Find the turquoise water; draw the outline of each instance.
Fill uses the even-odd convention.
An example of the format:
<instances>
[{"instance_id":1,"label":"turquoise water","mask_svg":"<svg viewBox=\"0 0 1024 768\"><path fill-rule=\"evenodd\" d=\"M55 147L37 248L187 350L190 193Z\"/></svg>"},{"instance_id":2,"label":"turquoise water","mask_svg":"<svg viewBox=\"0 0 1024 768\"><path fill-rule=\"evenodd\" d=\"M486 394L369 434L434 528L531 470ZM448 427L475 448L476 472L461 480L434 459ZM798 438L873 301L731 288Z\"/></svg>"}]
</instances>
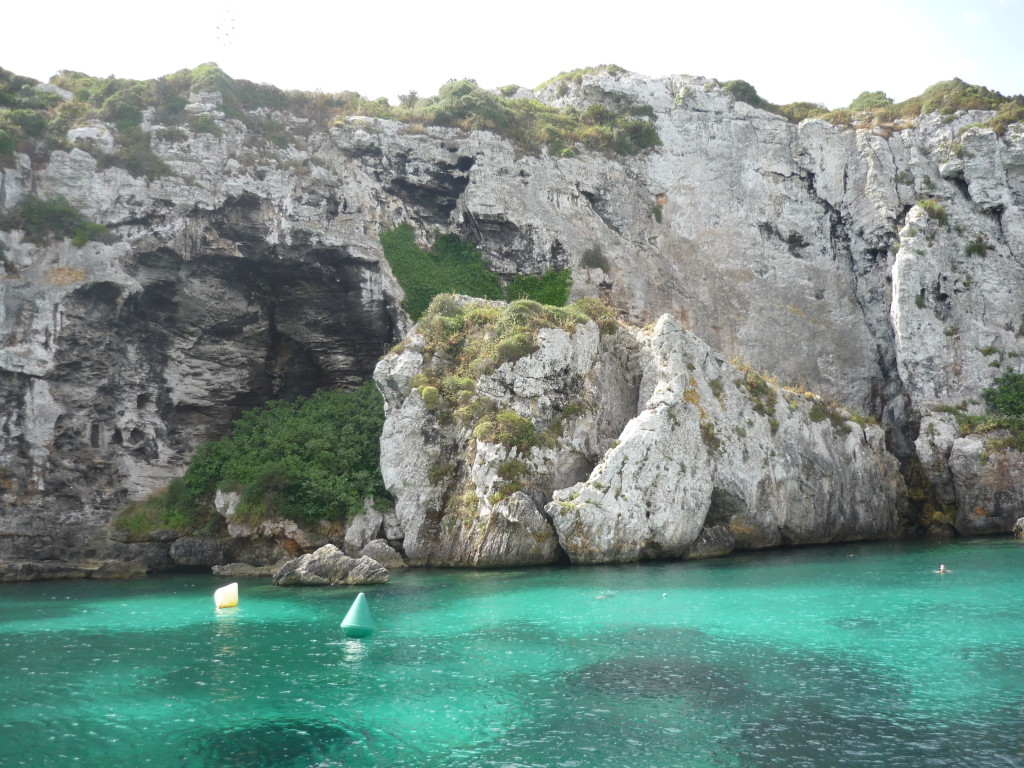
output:
<instances>
[{"instance_id":1,"label":"turquoise water","mask_svg":"<svg viewBox=\"0 0 1024 768\"><path fill-rule=\"evenodd\" d=\"M0 766L423 766L588 767L731 766L1024 766L1024 544L1003 539L937 544L866 544L750 554L705 562L487 572L433 571L398 574L390 584L364 588L379 628L369 639L347 640L338 626L358 590L351 588L276 588L263 581L241 581L239 608L216 611L211 594L227 580L201 575L162 577L132 582L50 582L0 586ZM954 572L933 574L941 561Z\"/></svg>"}]
</instances>

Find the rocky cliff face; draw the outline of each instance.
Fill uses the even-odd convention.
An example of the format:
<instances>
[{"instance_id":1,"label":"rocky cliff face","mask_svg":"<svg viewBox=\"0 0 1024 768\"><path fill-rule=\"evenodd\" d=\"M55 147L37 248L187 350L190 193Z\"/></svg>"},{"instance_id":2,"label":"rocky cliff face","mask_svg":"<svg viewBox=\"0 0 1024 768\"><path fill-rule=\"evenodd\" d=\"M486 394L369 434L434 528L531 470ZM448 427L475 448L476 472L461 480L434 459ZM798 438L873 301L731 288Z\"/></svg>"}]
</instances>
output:
<instances>
[{"instance_id":1,"label":"rocky cliff face","mask_svg":"<svg viewBox=\"0 0 1024 768\"><path fill-rule=\"evenodd\" d=\"M566 558L581 564L720 555L732 550L893 536L907 496L897 461L885 448L882 428L858 424L813 396L780 390L756 374L735 369L667 314L648 330L617 329L602 333L592 322L570 331L547 327L539 333L537 352L505 364L464 388L466 404L456 419L443 405L435 406L422 382L424 370L436 370L438 353L415 331L399 352L383 359L375 375L387 399L387 419L382 440L382 465L404 533L404 553L416 564L473 566L548 563ZM523 439L489 426L504 422L546 439ZM487 415L474 419L481 398L488 402Z\"/></svg>"},{"instance_id":2,"label":"rocky cliff face","mask_svg":"<svg viewBox=\"0 0 1024 768\"><path fill-rule=\"evenodd\" d=\"M26 195L61 196L118 236L113 244L29 243L17 229L0 232L0 400L0 558L130 555L107 535L109 521L126 500L143 496L181 472L196 444L221 433L240 410L268 399L364 381L380 355L409 329L378 238L379 231L410 221L424 244L439 230L476 243L495 270L506 275L572 268L574 297L603 295L639 323L668 314L712 349L881 419L895 454L912 464L922 446L920 425L937 407L972 400L1023 353L1020 297L1024 282L1024 127L1012 124L1003 136L978 125L992 113L974 112L860 130L812 120L797 125L738 101L711 81L683 76L659 79L601 71L535 94L553 105L627 104L649 106L662 145L633 157L610 157L581 150L562 156L528 154L494 134L353 118L325 132L292 115L262 110L260 117L278 127L275 143L226 115L219 94L193 93L187 110L211 120L217 131L163 130L148 115L142 125L170 173L151 180L97 164L112 128L97 123L72 130L75 149L53 152L45 167L23 156L0 177L0 214L12 210ZM954 446L932 450L927 476L956 512L962 532L1002 529L1003 524L968 525L967 506L985 509L985 520L1011 518L1017 501L985 501L992 464L962 462ZM637 414L608 406L576 465L553 461L551 489L590 477L606 446ZM781 507L773 526L782 541L868 535L857 523L837 521L832 501L822 501L808 535ZM770 487L737 489L718 479L708 492L740 517L782 497ZM636 551L684 551L699 511L682 532L629 536ZM632 360L598 365L620 388L636 387ZM580 491L582 510L598 509L590 486ZM514 559L549 558L541 542ZM471 560L465 545L452 540L452 559ZM1022 458L1013 449L995 451L1013 468ZM419 533L405 531L414 560ZM712 476L725 459L705 460Z\"/></svg>"}]
</instances>

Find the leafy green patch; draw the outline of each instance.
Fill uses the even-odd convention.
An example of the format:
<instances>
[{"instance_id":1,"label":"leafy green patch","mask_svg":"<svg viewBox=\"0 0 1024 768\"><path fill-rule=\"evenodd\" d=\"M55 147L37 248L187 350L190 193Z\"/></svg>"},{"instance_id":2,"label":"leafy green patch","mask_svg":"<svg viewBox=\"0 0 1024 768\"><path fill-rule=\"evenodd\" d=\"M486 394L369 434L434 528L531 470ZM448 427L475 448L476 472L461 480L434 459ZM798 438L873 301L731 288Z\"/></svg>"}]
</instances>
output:
<instances>
[{"instance_id":1,"label":"leafy green patch","mask_svg":"<svg viewBox=\"0 0 1024 768\"><path fill-rule=\"evenodd\" d=\"M390 502L380 474L379 443L384 418L382 398L370 381L353 391L321 391L297 402L275 401L250 411L234 423L230 434L219 440L206 443L197 450L183 478L172 482L167 491L126 509L118 524L128 529L142 526L169 527L188 533L198 529L209 516L212 496L218 488L242 493L238 513L244 518L283 517L300 521L347 520L361 511L364 499L370 497L385 505Z\"/></svg>"},{"instance_id":2,"label":"leafy green patch","mask_svg":"<svg viewBox=\"0 0 1024 768\"><path fill-rule=\"evenodd\" d=\"M1024 417L1024 374L1016 372L1008 371L993 382L993 387L985 389L982 393L983 397L991 410L1000 415L1016 417Z\"/></svg>"},{"instance_id":3,"label":"leafy green patch","mask_svg":"<svg viewBox=\"0 0 1024 768\"><path fill-rule=\"evenodd\" d=\"M752 370L748 370L743 373L742 378L737 381L738 385L742 386L746 389L753 404L755 412L765 416L771 417L775 415L777 393L774 387L760 374Z\"/></svg>"},{"instance_id":4,"label":"leafy green patch","mask_svg":"<svg viewBox=\"0 0 1024 768\"><path fill-rule=\"evenodd\" d=\"M539 276L533 275L517 275L508 286L507 293L508 300L529 299L551 306L564 306L567 301L572 281L570 270L566 269L558 271L552 270Z\"/></svg>"},{"instance_id":5,"label":"leafy green patch","mask_svg":"<svg viewBox=\"0 0 1024 768\"><path fill-rule=\"evenodd\" d=\"M487 299L528 299L555 306L564 305L568 297L571 281L571 270L551 271L539 276L519 275L512 280L506 292L497 275L489 270L480 253L473 246L451 235L438 235L429 252L416 246L412 227L406 223L392 230L382 232L380 236L385 256L405 295L402 306L414 320L418 320L436 296L448 293L462 294Z\"/></svg>"},{"instance_id":6,"label":"leafy green patch","mask_svg":"<svg viewBox=\"0 0 1024 768\"><path fill-rule=\"evenodd\" d=\"M19 229L24 231L26 240L38 244L46 244L53 238L70 238L75 245L80 247L91 241L110 243L118 239L106 227L91 221L70 204L62 195L46 200L33 196L26 196L0 223L0 227L7 229Z\"/></svg>"},{"instance_id":7,"label":"leafy green patch","mask_svg":"<svg viewBox=\"0 0 1024 768\"><path fill-rule=\"evenodd\" d=\"M384 252L394 274L405 294L403 308L415 320L421 317L434 297L443 293L459 293L489 299L501 299L505 296L500 281L487 267L480 253L470 245L452 236L438 235L430 251L424 251L415 244L412 227L406 223L394 229L381 233L380 237Z\"/></svg>"},{"instance_id":8,"label":"leafy green patch","mask_svg":"<svg viewBox=\"0 0 1024 768\"><path fill-rule=\"evenodd\" d=\"M537 445L551 445L561 432L563 419L578 416L587 405L572 404L544 430L538 430L531 420L507 410L500 410L491 399L476 395L476 382L505 363L515 361L537 350L537 335L542 328L559 328L570 332L593 319L602 332L613 332L617 326L614 311L596 299L583 299L567 307L547 306L532 300L517 300L501 307L472 302L462 303L452 295L438 295L416 326L424 341L423 353L425 362L423 371L410 379L410 387L417 389L428 407L438 412L438 420L454 420L473 432L476 439L515 447L524 455Z\"/></svg>"},{"instance_id":9,"label":"leafy green patch","mask_svg":"<svg viewBox=\"0 0 1024 768\"><path fill-rule=\"evenodd\" d=\"M930 218L936 221L943 226L948 225L948 215L944 207L939 203L932 199L925 199L918 202L918 206L923 209Z\"/></svg>"},{"instance_id":10,"label":"leafy green patch","mask_svg":"<svg viewBox=\"0 0 1024 768\"><path fill-rule=\"evenodd\" d=\"M511 98L480 88L473 79L446 82L436 97L416 100L413 106L387 107L380 116L412 123L459 127L465 130L488 130L506 138L528 153L537 153L546 146L551 154L571 156L573 145L578 144L591 150L624 155L632 155L661 143L652 122L654 115L649 107L624 104L612 109L595 103L582 111L569 107L560 109L529 98Z\"/></svg>"},{"instance_id":11,"label":"leafy green patch","mask_svg":"<svg viewBox=\"0 0 1024 768\"><path fill-rule=\"evenodd\" d=\"M212 532L217 523L217 515L213 513L211 505L199 505L191 496L184 478L176 478L169 483L168 487L143 500L130 503L114 520L113 527L128 534L132 539L141 539L151 532L160 529L169 529L188 535Z\"/></svg>"}]
</instances>

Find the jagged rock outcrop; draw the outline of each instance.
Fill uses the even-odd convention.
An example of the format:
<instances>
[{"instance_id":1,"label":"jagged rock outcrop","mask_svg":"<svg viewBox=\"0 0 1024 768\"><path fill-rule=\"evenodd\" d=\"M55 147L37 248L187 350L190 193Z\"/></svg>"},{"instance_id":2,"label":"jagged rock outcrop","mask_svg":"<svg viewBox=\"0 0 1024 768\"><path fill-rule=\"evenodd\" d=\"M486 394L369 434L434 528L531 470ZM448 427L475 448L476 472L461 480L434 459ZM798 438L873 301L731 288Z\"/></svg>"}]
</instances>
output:
<instances>
[{"instance_id":1,"label":"jagged rock outcrop","mask_svg":"<svg viewBox=\"0 0 1024 768\"><path fill-rule=\"evenodd\" d=\"M160 542L124 542L110 536L110 521L128 500L144 497L180 473L197 445L222 433L242 409L324 386L347 386L366 380L376 361L409 327L378 237L380 231L409 221L424 245L438 231L457 234L478 246L494 269L505 275L572 268L574 297L602 295L642 323L668 312L713 349L879 418L904 465L915 463L920 424L938 407L970 401L1024 353L1020 296L1024 288L1024 126L1011 124L1002 136L983 125L992 112L933 114L884 126L852 128L812 119L797 125L737 100L713 80L681 76L656 78L602 69L531 94L552 106L631 105L648 109L662 144L632 157L611 157L578 147L561 155L527 152L493 133L353 117L329 128L263 107L256 123L274 127L273 141L229 114L219 93L192 93L186 110L207 120L207 128L161 126L149 112L141 125L169 173L150 179L98 162L112 148L114 127L96 121L69 131L70 150L54 150L45 166L23 154L0 172L0 217L28 196L61 196L115 234L115 242L32 244L17 229L0 232L0 560L167 558ZM965 534L1002 526L967 524L979 506L987 520L1008 520L1016 500L989 494L992 474L979 463L959 462L957 482L948 482L949 466L929 475L951 489L957 527ZM472 558L456 536L449 557L484 562L508 543L508 527L538 526L516 561L544 561L551 556L540 506L532 512L520 497L497 510L490 544ZM590 444L553 470L580 480L600 454ZM1001 451L1010 476L1024 465L1016 453ZM371 539L362 534L345 546L355 553ZM399 545L403 531L373 531Z\"/></svg>"},{"instance_id":2,"label":"jagged rock outcrop","mask_svg":"<svg viewBox=\"0 0 1024 768\"><path fill-rule=\"evenodd\" d=\"M418 378L443 354L415 330L402 349L381 361L375 374L388 406L382 442L382 470L405 533L405 554L413 564L468 566L520 565L553 562L565 557L579 564L712 556L733 550L894 536L907 495L897 460L886 450L881 427L858 423L814 396L779 390L756 374L727 364L671 316L663 316L651 330L620 329L602 333L593 321L570 331L548 327L538 331L537 350L478 378L456 419L443 405L433 406ZM546 435L529 443L494 436L490 424L503 420L530 435ZM475 424L462 418L485 400L494 414Z\"/></svg>"},{"instance_id":3,"label":"jagged rock outcrop","mask_svg":"<svg viewBox=\"0 0 1024 768\"><path fill-rule=\"evenodd\" d=\"M929 520L952 526L960 535L981 535L1012 532L1024 508L1024 453L1008 444L1007 430L996 430L980 434L962 435L954 417L945 413L931 414L922 421L917 447L931 496Z\"/></svg>"},{"instance_id":4,"label":"jagged rock outcrop","mask_svg":"<svg viewBox=\"0 0 1024 768\"><path fill-rule=\"evenodd\" d=\"M389 581L390 575L387 568L369 557L350 558L332 544L327 544L313 552L302 555L287 562L273 575L273 584L280 586L310 585L315 586L347 584L348 585L382 583Z\"/></svg>"}]
</instances>

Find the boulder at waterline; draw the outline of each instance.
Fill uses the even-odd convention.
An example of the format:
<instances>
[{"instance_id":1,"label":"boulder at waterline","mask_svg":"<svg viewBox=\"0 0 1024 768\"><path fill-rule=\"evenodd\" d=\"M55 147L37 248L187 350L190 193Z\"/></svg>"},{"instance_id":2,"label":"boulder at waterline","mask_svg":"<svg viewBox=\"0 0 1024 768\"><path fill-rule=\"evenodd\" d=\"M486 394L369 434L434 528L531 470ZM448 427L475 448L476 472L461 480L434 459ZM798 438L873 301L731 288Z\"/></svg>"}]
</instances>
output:
<instances>
[{"instance_id":1,"label":"boulder at waterline","mask_svg":"<svg viewBox=\"0 0 1024 768\"><path fill-rule=\"evenodd\" d=\"M280 586L313 585L364 584L385 583L390 579L390 574L384 566L369 557L352 558L346 555L333 544L327 544L312 553L306 554L289 561L274 574L273 583Z\"/></svg>"}]
</instances>

